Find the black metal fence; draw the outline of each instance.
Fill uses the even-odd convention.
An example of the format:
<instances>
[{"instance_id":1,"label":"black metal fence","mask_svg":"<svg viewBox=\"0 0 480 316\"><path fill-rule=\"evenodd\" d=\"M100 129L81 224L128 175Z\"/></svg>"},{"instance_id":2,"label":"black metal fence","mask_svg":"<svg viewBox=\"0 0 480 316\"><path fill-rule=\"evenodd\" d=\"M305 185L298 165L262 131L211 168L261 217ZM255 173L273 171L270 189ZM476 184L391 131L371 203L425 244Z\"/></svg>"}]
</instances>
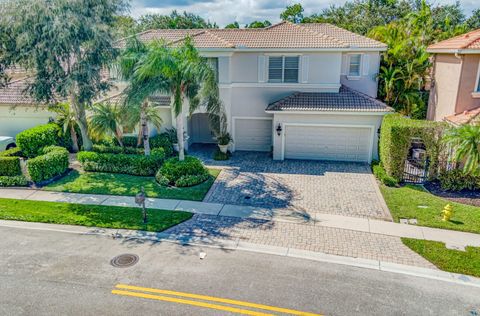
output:
<instances>
[{"instance_id":1,"label":"black metal fence","mask_svg":"<svg viewBox=\"0 0 480 316\"><path fill-rule=\"evenodd\" d=\"M408 183L418 184L422 184L426 182L428 178L429 170L430 163L428 159L406 159L405 163L403 175L403 182Z\"/></svg>"}]
</instances>

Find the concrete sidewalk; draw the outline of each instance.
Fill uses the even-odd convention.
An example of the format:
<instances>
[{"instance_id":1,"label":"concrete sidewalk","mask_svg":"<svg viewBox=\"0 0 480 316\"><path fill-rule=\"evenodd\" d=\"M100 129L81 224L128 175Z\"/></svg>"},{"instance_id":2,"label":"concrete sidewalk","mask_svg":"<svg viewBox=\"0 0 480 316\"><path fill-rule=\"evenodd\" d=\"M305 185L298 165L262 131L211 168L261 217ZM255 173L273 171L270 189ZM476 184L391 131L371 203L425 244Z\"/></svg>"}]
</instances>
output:
<instances>
[{"instance_id":1,"label":"concrete sidewalk","mask_svg":"<svg viewBox=\"0 0 480 316\"><path fill-rule=\"evenodd\" d=\"M147 198L146 206L150 208L184 211L200 214L267 220L273 221L290 222L298 224L321 226L396 237L405 237L444 242L448 247L461 249L467 246L480 247L480 234L469 233L402 224L364 218L358 218L327 214L318 214L313 218L300 211L285 209L269 209L226 204L151 198ZM134 201L134 197L109 195L97 195L46 191L30 189L10 189L0 189L0 198L8 198L26 200L31 200L74 203L78 204L137 207Z\"/></svg>"}]
</instances>

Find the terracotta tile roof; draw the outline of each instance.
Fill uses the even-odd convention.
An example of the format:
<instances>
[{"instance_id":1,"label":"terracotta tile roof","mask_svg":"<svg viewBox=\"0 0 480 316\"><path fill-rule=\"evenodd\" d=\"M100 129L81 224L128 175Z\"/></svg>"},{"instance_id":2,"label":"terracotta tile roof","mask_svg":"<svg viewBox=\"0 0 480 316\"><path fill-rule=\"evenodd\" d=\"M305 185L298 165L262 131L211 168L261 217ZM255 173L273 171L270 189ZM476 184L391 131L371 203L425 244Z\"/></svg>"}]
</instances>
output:
<instances>
[{"instance_id":1,"label":"terracotta tile roof","mask_svg":"<svg viewBox=\"0 0 480 316\"><path fill-rule=\"evenodd\" d=\"M472 110L466 111L462 113L445 117L446 121L455 125L459 125L468 124L476 122L480 119L480 107L479 107Z\"/></svg>"},{"instance_id":2,"label":"terracotta tile roof","mask_svg":"<svg viewBox=\"0 0 480 316\"><path fill-rule=\"evenodd\" d=\"M139 39L146 42L158 39L163 39L170 43L175 44L180 42L187 36L191 36L195 44L199 48L320 48L372 48L385 49L386 45L377 41L368 38L325 23L293 24L289 22L282 22L267 28L255 29L203 29L181 30L161 29L148 31L138 34ZM125 46L126 40L124 39L117 42L120 47Z\"/></svg>"},{"instance_id":3,"label":"terracotta tile roof","mask_svg":"<svg viewBox=\"0 0 480 316\"><path fill-rule=\"evenodd\" d=\"M480 50L480 29L477 29L468 33L457 36L437 43L430 45L427 50L429 51L440 50L456 50L467 49Z\"/></svg>"},{"instance_id":4,"label":"terracotta tile roof","mask_svg":"<svg viewBox=\"0 0 480 316\"><path fill-rule=\"evenodd\" d=\"M0 89L0 104L9 105L29 105L36 104L35 100L27 94L24 93L27 87L28 78L23 78L16 80L12 81L5 87Z\"/></svg>"},{"instance_id":5,"label":"terracotta tile roof","mask_svg":"<svg viewBox=\"0 0 480 316\"><path fill-rule=\"evenodd\" d=\"M342 86L340 89L339 93L327 92L322 92L318 93L312 92L297 92L276 102L272 103L267 107L266 111L331 111L364 112L381 112L392 111L392 109L385 104L371 97L346 87Z\"/></svg>"}]
</instances>

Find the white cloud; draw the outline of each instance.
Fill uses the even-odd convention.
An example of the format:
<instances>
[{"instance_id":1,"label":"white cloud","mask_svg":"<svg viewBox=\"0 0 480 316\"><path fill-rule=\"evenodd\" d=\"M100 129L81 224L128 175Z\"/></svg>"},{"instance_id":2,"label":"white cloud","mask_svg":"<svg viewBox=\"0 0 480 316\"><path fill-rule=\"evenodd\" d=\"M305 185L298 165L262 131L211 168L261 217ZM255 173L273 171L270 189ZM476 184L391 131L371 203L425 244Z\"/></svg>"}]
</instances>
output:
<instances>
[{"instance_id":1,"label":"white cloud","mask_svg":"<svg viewBox=\"0 0 480 316\"><path fill-rule=\"evenodd\" d=\"M287 5L294 3L300 2L305 9L305 14L308 15L319 12L332 4L342 5L346 0L305 0L301 1L285 0L132 0L131 7L131 12L132 16L137 17L143 14L152 13L169 14L172 10L185 11L197 14L204 18L223 26L233 21L237 21L242 25L249 23L255 20L269 20L274 23L279 21L279 15ZM478 0L460 0L461 3L465 9L465 13L469 15L471 11L479 7ZM448 4L454 4L456 0L436 0L435 3Z\"/></svg>"}]
</instances>

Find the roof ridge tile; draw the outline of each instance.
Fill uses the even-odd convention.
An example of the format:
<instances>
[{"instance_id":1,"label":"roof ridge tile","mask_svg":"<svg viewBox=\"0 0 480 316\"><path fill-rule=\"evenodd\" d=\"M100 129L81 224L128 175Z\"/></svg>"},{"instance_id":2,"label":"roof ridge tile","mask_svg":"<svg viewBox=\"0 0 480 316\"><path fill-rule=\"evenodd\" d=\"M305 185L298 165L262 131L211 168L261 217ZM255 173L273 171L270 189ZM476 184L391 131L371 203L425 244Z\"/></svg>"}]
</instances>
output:
<instances>
[{"instance_id":1,"label":"roof ridge tile","mask_svg":"<svg viewBox=\"0 0 480 316\"><path fill-rule=\"evenodd\" d=\"M292 25L298 28L309 32L310 33L326 38L330 39L347 47L349 46L347 43L340 40L334 37L327 34L316 31L300 25L301 24L295 24L291 22L287 22L287 24Z\"/></svg>"}]
</instances>

